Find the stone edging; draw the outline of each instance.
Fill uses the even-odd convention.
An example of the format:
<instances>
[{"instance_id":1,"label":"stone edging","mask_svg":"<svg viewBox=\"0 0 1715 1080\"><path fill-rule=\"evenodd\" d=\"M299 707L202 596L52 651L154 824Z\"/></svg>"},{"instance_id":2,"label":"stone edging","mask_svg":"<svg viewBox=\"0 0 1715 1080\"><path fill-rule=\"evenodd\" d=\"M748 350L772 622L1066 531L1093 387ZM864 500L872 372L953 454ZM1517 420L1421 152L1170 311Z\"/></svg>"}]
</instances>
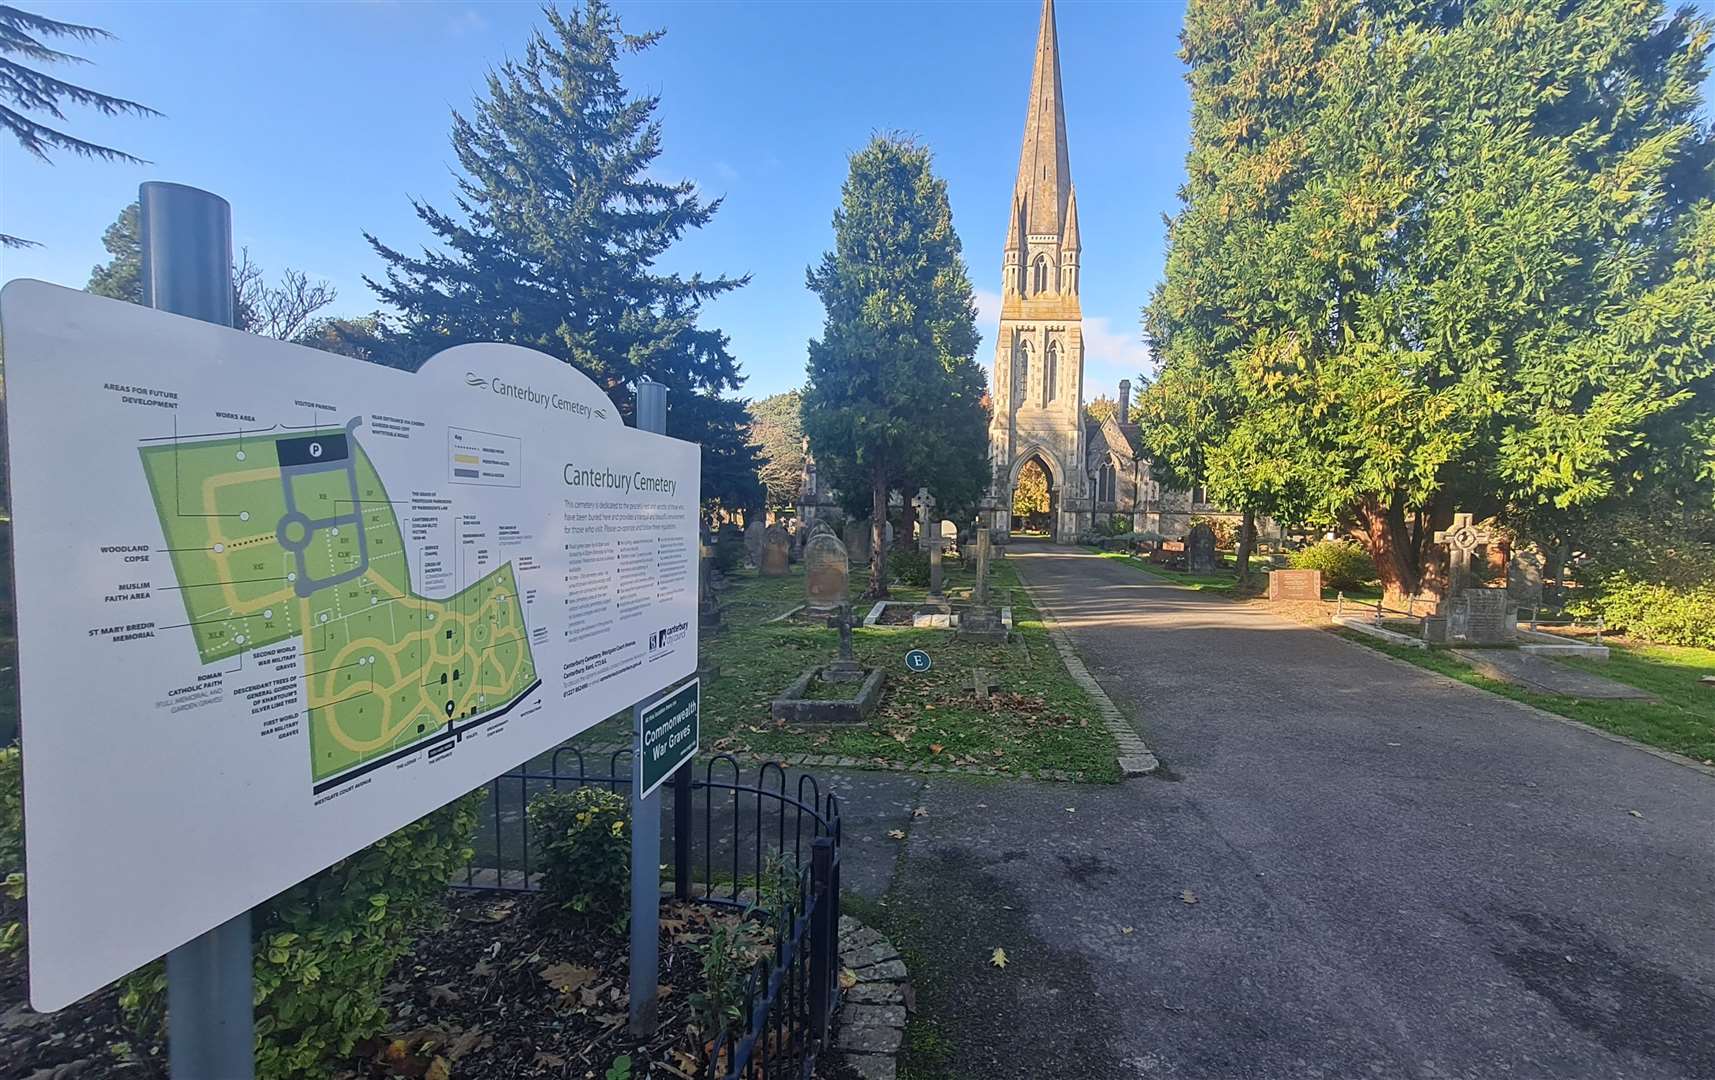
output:
<instances>
[{"instance_id":1,"label":"stone edging","mask_svg":"<svg viewBox=\"0 0 1715 1080\"><path fill-rule=\"evenodd\" d=\"M1021 573L1018 582L1030 598L1073 680L1090 694L1104 723L1118 744L1118 764L1125 777L1148 775L1159 767L1159 762L1139 734L1085 666L1068 636L1054 616L1052 610L1025 581Z\"/></svg>"},{"instance_id":2,"label":"stone edging","mask_svg":"<svg viewBox=\"0 0 1715 1080\"><path fill-rule=\"evenodd\" d=\"M835 1016L833 1046L849 1068L864 1080L896 1080L897 1059L902 1050L910 997L907 969L898 951L884 936L848 915L839 919L840 982L843 987L842 1004Z\"/></svg>"}]
</instances>

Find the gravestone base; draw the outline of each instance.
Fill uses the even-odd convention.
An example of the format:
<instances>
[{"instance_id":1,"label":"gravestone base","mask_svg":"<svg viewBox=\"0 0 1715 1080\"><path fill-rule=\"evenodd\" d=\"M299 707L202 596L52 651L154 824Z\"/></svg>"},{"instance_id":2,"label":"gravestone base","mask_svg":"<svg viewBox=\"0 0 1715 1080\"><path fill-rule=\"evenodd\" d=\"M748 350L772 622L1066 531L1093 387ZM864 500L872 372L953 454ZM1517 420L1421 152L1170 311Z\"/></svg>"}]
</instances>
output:
<instances>
[{"instance_id":1,"label":"gravestone base","mask_svg":"<svg viewBox=\"0 0 1715 1080\"><path fill-rule=\"evenodd\" d=\"M824 666L821 670L820 676L823 681L831 683L842 683L863 681L868 671L856 660L836 660Z\"/></svg>"},{"instance_id":2,"label":"gravestone base","mask_svg":"<svg viewBox=\"0 0 1715 1080\"><path fill-rule=\"evenodd\" d=\"M829 678L826 666L808 670L785 689L771 704L771 716L777 722L834 725L855 725L865 723L878 707L885 682L885 673L879 669L864 669L861 683ZM823 692L829 685L853 688L851 693L837 697L825 696Z\"/></svg>"},{"instance_id":3,"label":"gravestone base","mask_svg":"<svg viewBox=\"0 0 1715 1080\"><path fill-rule=\"evenodd\" d=\"M962 612L957 625L957 640L1005 644L1009 637L1009 630L1002 618L1000 609L972 604Z\"/></svg>"}]
</instances>

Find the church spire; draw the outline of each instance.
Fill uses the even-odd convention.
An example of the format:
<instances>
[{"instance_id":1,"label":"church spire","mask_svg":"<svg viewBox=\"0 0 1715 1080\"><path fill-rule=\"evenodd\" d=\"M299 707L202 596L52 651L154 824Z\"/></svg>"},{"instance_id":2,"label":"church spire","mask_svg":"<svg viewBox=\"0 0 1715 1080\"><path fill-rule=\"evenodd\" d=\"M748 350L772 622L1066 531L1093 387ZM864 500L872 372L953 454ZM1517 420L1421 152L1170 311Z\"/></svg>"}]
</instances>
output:
<instances>
[{"instance_id":1,"label":"church spire","mask_svg":"<svg viewBox=\"0 0 1715 1080\"><path fill-rule=\"evenodd\" d=\"M1071 185L1056 27L1053 0L1044 0L1035 57L1015 198L1026 205L1025 223L1028 235L1059 234L1065 219Z\"/></svg>"}]
</instances>

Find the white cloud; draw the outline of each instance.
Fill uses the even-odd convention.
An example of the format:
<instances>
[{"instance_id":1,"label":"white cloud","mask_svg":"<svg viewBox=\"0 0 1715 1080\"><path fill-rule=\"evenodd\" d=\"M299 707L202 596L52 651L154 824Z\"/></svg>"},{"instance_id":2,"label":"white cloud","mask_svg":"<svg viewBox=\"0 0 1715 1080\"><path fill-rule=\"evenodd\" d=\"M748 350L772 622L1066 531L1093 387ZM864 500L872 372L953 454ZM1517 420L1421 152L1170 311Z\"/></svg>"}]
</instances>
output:
<instances>
[{"instance_id":1,"label":"white cloud","mask_svg":"<svg viewBox=\"0 0 1715 1080\"><path fill-rule=\"evenodd\" d=\"M1124 378L1136 381L1140 373L1153 372L1155 365L1148 347L1142 339L1141 329L1135 321L1128 320L1119 330L1108 316L1086 314L1083 320L1083 336L1085 348L1085 399L1100 395L1115 396L1119 379ZM1002 301L1000 294L979 288L974 292L978 311L978 327L984 343L978 358L986 369L992 367L992 348L997 336Z\"/></svg>"}]
</instances>

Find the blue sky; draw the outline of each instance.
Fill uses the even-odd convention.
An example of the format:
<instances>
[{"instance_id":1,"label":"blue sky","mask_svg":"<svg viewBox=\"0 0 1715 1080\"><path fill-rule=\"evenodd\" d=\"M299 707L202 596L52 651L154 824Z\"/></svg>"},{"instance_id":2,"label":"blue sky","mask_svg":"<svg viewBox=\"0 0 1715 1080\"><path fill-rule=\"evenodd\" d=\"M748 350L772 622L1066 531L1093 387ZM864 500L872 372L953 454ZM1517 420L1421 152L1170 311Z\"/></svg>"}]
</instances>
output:
<instances>
[{"instance_id":1,"label":"blue sky","mask_svg":"<svg viewBox=\"0 0 1715 1080\"><path fill-rule=\"evenodd\" d=\"M378 306L361 277L379 268L360 231L407 248L427 239L409 206L410 196L450 204L449 109L467 109L491 65L518 53L540 15L536 5L382 2L315 4L34 3L33 11L107 28L118 40L73 48L93 61L72 75L86 85L142 101L166 114L152 120L73 113L71 130L150 159L148 167L95 163L64 157L44 166L6 140L0 147L0 230L41 241L41 248L0 252L0 279L29 276L81 287L103 256L99 235L145 179L173 180L215 190L233 203L235 238L271 273L289 265L335 283L338 313L356 314ZM707 308L704 322L728 331L754 397L786 389L802 381L805 342L820 331L822 308L804 286L804 269L826 249L847 155L878 129L912 132L935 150L984 314L980 361L990 364L1005 216L1016 168L1038 15L1037 2L720 3L710 2L617 4L629 29L665 28L666 38L623 66L631 90L661 94L665 152L657 170L727 199L713 223L671 253L670 267L753 275L752 284ZM1073 176L1079 192L1087 350L1086 396L1106 392L1147 363L1137 315L1162 267L1163 213L1172 210L1188 140L1188 99L1176 53L1181 4L1058 1Z\"/></svg>"}]
</instances>

